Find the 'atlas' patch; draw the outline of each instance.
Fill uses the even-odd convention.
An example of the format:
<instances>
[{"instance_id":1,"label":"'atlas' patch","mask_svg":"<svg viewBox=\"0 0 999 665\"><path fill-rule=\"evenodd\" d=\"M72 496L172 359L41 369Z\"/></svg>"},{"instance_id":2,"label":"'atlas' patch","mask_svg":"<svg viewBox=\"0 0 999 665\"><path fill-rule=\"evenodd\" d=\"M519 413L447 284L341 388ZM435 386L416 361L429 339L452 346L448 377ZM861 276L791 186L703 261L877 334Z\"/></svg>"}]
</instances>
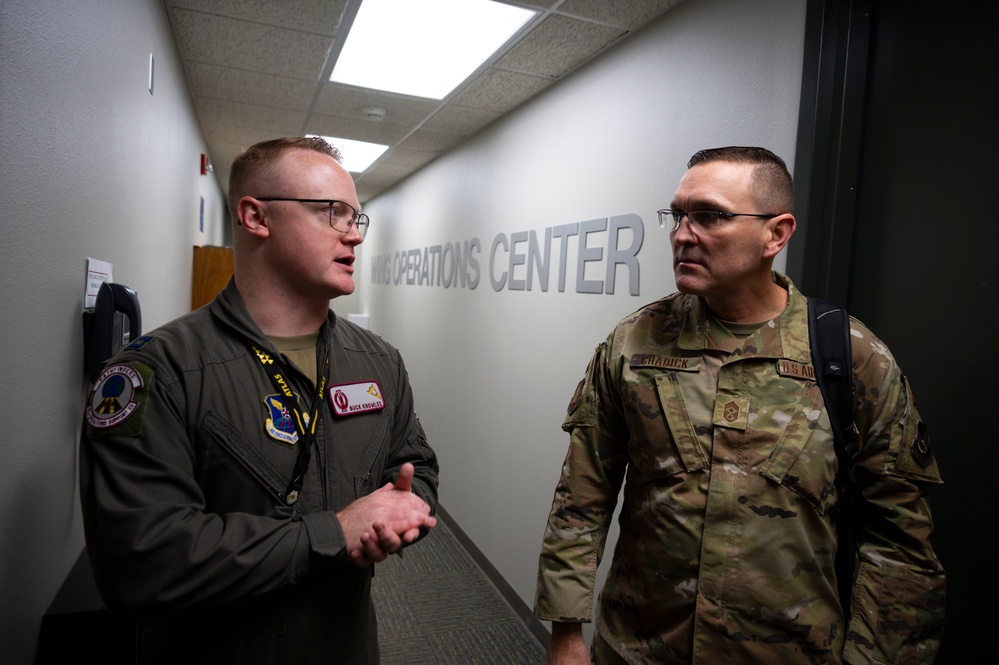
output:
<instances>
[{"instance_id":1,"label":"'atlas' patch","mask_svg":"<svg viewBox=\"0 0 999 665\"><path fill-rule=\"evenodd\" d=\"M263 401L266 407L268 407L270 416L265 421L265 430L270 437L278 441L291 445L297 444L298 434L296 426L290 411L284 403L281 395L273 394L265 397Z\"/></svg>"},{"instance_id":2,"label":"'atlas' patch","mask_svg":"<svg viewBox=\"0 0 999 665\"><path fill-rule=\"evenodd\" d=\"M98 378L90 394L85 414L86 421L93 427L99 429L107 429L123 423L135 413L140 406L135 395L143 385L142 377L136 369L126 364L115 364L106 368Z\"/></svg>"},{"instance_id":3,"label":"'atlas' patch","mask_svg":"<svg viewBox=\"0 0 999 665\"><path fill-rule=\"evenodd\" d=\"M385 409L385 402L379 385L373 381L337 385L329 387L329 395L334 413L338 416L344 416Z\"/></svg>"}]
</instances>

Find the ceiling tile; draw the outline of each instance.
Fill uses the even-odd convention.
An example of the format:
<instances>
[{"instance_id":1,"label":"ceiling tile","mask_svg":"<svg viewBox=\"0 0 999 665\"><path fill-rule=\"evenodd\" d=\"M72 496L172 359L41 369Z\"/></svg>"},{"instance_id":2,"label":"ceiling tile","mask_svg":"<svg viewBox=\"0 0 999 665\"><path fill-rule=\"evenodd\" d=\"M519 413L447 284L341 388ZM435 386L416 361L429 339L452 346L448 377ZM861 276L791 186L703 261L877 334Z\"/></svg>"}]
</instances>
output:
<instances>
[{"instance_id":1,"label":"ceiling tile","mask_svg":"<svg viewBox=\"0 0 999 665\"><path fill-rule=\"evenodd\" d=\"M323 69L332 44L331 37L270 26L248 21L177 9L174 24L179 46L185 54L185 60L190 64L197 62L309 80L318 80Z\"/></svg>"},{"instance_id":2,"label":"ceiling tile","mask_svg":"<svg viewBox=\"0 0 999 665\"><path fill-rule=\"evenodd\" d=\"M546 18L496 63L495 67L514 71L555 78L564 75L625 34L625 31L572 18L553 14Z\"/></svg>"},{"instance_id":3,"label":"ceiling tile","mask_svg":"<svg viewBox=\"0 0 999 665\"><path fill-rule=\"evenodd\" d=\"M458 144L465 137L458 135L421 129L414 132L399 144L400 147L411 150L440 154Z\"/></svg>"},{"instance_id":4,"label":"ceiling tile","mask_svg":"<svg viewBox=\"0 0 999 665\"><path fill-rule=\"evenodd\" d=\"M378 107L387 111L383 122L412 127L419 124L440 105L439 101L385 92L333 83L324 84L314 107L314 112L327 115L361 119L365 117L364 109L368 107Z\"/></svg>"},{"instance_id":5,"label":"ceiling tile","mask_svg":"<svg viewBox=\"0 0 999 665\"><path fill-rule=\"evenodd\" d=\"M173 8L181 8L211 14L266 24L271 26L316 33L332 36L338 28L340 20L348 0L282 0L278 2L271 0L168 0L168 4Z\"/></svg>"},{"instance_id":6,"label":"ceiling tile","mask_svg":"<svg viewBox=\"0 0 999 665\"><path fill-rule=\"evenodd\" d=\"M428 163L437 157L437 153L413 150L399 147L386 154L378 163L378 167L385 166L394 166L412 170L420 167Z\"/></svg>"},{"instance_id":7,"label":"ceiling tile","mask_svg":"<svg viewBox=\"0 0 999 665\"><path fill-rule=\"evenodd\" d=\"M452 103L445 106L423 124L423 128L436 131L442 131L463 136L469 136L503 115L498 112L466 107Z\"/></svg>"},{"instance_id":8,"label":"ceiling tile","mask_svg":"<svg viewBox=\"0 0 999 665\"><path fill-rule=\"evenodd\" d=\"M298 135L305 120L305 112L206 98L198 98L195 105L199 117L206 128L210 127L213 132L224 131L224 127L240 127L256 129L273 133L275 136Z\"/></svg>"},{"instance_id":9,"label":"ceiling tile","mask_svg":"<svg viewBox=\"0 0 999 665\"><path fill-rule=\"evenodd\" d=\"M608 2L604 0L567 0L558 7L558 12L569 14L574 16L604 23L630 31L642 27L680 3L682 0L618 0L614 2Z\"/></svg>"},{"instance_id":10,"label":"ceiling tile","mask_svg":"<svg viewBox=\"0 0 999 665\"><path fill-rule=\"evenodd\" d=\"M502 113L509 111L547 87L552 83L552 79L493 68L490 68L471 82L452 99L452 103L462 106Z\"/></svg>"},{"instance_id":11,"label":"ceiling tile","mask_svg":"<svg viewBox=\"0 0 999 665\"><path fill-rule=\"evenodd\" d=\"M218 181L225 190L232 159L252 143L271 138L313 133L370 141L391 146L366 174L356 176L361 201L372 198L537 94L575 68L678 4L679 0L507 0L512 4L539 9L543 15L518 36L521 40L449 98L438 101L330 83L322 75L332 64L329 60L347 8L356 6L356 0L163 0ZM364 111L371 106L386 110L382 122L372 122Z\"/></svg>"},{"instance_id":12,"label":"ceiling tile","mask_svg":"<svg viewBox=\"0 0 999 665\"><path fill-rule=\"evenodd\" d=\"M237 146L248 147L257 142L283 136L288 133L270 131L270 130L248 127L239 127L228 125L228 126L216 128L213 132L213 140L221 143L225 143Z\"/></svg>"},{"instance_id":13,"label":"ceiling tile","mask_svg":"<svg viewBox=\"0 0 999 665\"><path fill-rule=\"evenodd\" d=\"M379 123L361 119L317 114L313 114L306 127L306 133L364 141L386 145L392 145L402 139L410 130L410 126L393 124L384 122Z\"/></svg>"},{"instance_id":14,"label":"ceiling tile","mask_svg":"<svg viewBox=\"0 0 999 665\"><path fill-rule=\"evenodd\" d=\"M201 63L192 63L188 70L189 82L195 96L307 111L312 101L315 87L313 83L297 79Z\"/></svg>"}]
</instances>

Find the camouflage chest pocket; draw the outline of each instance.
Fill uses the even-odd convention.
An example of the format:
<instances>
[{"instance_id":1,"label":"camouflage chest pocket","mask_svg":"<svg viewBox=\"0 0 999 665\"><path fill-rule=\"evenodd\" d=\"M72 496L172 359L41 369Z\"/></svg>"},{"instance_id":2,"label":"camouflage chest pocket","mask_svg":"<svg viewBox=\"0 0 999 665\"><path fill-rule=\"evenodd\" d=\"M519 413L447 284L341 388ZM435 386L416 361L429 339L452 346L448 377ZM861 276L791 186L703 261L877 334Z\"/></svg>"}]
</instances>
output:
<instances>
[{"instance_id":1,"label":"camouflage chest pocket","mask_svg":"<svg viewBox=\"0 0 999 665\"><path fill-rule=\"evenodd\" d=\"M797 400L784 404L768 405L754 412L753 428L758 433L777 437L776 444L759 470L761 474L794 492L823 514L835 503L835 477L838 466L831 427L819 387L813 382L795 381L785 378L773 379L788 382L786 394L791 397L797 396Z\"/></svg>"},{"instance_id":2,"label":"camouflage chest pocket","mask_svg":"<svg viewBox=\"0 0 999 665\"><path fill-rule=\"evenodd\" d=\"M708 461L693 425L697 416L690 413L679 385L678 372L643 369L636 373L637 380L628 387L625 408L631 436L629 445L632 463L643 479L649 480L707 468ZM693 363L688 370L695 376L700 366Z\"/></svg>"}]
</instances>

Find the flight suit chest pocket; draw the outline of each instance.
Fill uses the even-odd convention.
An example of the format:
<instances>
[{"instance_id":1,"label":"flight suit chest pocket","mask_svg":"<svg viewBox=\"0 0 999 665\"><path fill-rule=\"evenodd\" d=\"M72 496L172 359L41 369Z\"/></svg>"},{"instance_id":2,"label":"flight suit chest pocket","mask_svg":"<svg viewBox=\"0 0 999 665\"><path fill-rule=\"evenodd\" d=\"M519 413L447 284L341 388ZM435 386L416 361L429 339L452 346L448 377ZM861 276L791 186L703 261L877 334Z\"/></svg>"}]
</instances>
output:
<instances>
[{"instance_id":1,"label":"flight suit chest pocket","mask_svg":"<svg viewBox=\"0 0 999 665\"><path fill-rule=\"evenodd\" d=\"M265 513L268 506L276 500L280 505L284 505L285 493L292 466L298 454L298 449L275 441L267 441L264 446L247 438L246 434L218 413L212 411L207 414L197 435L198 447L197 480L205 494L207 507L216 512L228 512L234 510L247 510L245 503L249 500L246 479L247 474L256 481L256 487L271 499L262 499L256 510Z\"/></svg>"}]
</instances>

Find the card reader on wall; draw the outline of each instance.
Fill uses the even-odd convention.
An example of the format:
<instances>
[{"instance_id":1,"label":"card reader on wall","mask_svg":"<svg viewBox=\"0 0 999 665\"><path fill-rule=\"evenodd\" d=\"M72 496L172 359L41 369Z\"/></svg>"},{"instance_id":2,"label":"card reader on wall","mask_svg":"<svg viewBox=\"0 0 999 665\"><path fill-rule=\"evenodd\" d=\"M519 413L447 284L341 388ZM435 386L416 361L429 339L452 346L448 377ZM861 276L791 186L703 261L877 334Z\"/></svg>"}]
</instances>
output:
<instances>
[{"instance_id":1,"label":"card reader on wall","mask_svg":"<svg viewBox=\"0 0 999 665\"><path fill-rule=\"evenodd\" d=\"M93 309L84 309L83 317L84 325L85 372L91 382L96 380L103 362L139 336L141 331L141 313L136 293L131 289L121 284L105 282L99 288Z\"/></svg>"}]
</instances>

